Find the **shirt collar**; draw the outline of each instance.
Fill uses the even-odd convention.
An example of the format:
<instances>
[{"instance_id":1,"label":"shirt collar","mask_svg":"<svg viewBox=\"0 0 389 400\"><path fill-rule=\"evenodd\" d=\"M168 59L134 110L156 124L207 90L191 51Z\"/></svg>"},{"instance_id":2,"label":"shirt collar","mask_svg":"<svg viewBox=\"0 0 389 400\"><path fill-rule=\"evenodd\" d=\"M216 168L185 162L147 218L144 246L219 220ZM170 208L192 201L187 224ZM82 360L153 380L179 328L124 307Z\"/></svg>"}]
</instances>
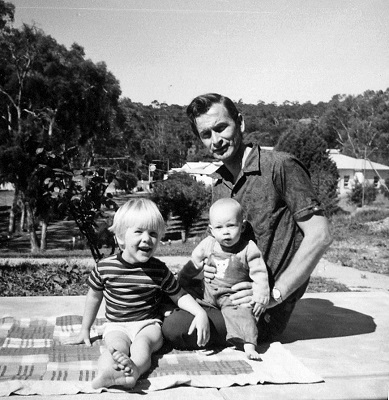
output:
<instances>
[{"instance_id":1,"label":"shirt collar","mask_svg":"<svg viewBox=\"0 0 389 400\"><path fill-rule=\"evenodd\" d=\"M247 158L245 164L243 168L243 174L247 173L258 172L260 175L260 162L259 164L260 156L260 147L257 145L251 146L253 145L248 145L249 147L253 147ZM232 175L224 164L215 171L215 172L210 175L213 179L228 179Z\"/></svg>"}]
</instances>

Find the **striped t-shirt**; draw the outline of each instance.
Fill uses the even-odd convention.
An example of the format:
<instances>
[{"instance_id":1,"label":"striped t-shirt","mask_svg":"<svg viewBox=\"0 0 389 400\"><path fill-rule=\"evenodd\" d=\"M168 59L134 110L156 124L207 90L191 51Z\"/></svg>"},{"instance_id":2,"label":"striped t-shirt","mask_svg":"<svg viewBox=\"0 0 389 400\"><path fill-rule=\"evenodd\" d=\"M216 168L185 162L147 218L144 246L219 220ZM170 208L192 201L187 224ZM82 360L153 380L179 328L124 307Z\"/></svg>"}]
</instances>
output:
<instances>
[{"instance_id":1,"label":"striped t-shirt","mask_svg":"<svg viewBox=\"0 0 389 400\"><path fill-rule=\"evenodd\" d=\"M106 302L106 317L109 321L116 322L121 322L138 321L146 319L159 317L159 308L163 292L170 296L176 294L180 291L180 287L173 274L164 263L155 258L151 258L147 263L131 264L123 260L121 254L117 254L104 259L97 263L90 275L87 282L90 287L97 291L102 291Z\"/></svg>"}]
</instances>

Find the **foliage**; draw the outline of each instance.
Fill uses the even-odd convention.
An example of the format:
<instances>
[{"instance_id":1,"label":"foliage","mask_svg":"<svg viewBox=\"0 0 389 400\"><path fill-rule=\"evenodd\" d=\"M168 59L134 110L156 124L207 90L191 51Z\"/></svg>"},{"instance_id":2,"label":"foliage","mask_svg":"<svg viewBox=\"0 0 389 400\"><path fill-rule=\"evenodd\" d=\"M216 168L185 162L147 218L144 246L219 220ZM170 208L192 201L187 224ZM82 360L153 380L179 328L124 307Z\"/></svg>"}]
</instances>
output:
<instances>
[{"instance_id":1,"label":"foliage","mask_svg":"<svg viewBox=\"0 0 389 400\"><path fill-rule=\"evenodd\" d=\"M170 214L174 214L181 219L184 230L187 234L195 221L199 219L202 213L206 210L210 203L211 197L211 192L203 183L195 181L188 173L177 173L171 175L167 180L156 182L153 186L152 198L156 203L165 219L167 220Z\"/></svg>"},{"instance_id":2,"label":"foliage","mask_svg":"<svg viewBox=\"0 0 389 400\"><path fill-rule=\"evenodd\" d=\"M97 218L102 216L102 207L117 209L117 205L112 199L111 195L105 193L108 184L105 179L105 170L93 167L81 169L72 169L68 157L68 151L59 155L39 148L39 153L41 162L32 175L32 188L36 190L31 196L32 207L36 210L36 215L48 219L55 212L57 217L70 217L74 219L82 235L86 238L94 259L98 261L102 256L99 250L100 244L99 230L96 222Z\"/></svg>"},{"instance_id":3,"label":"foliage","mask_svg":"<svg viewBox=\"0 0 389 400\"><path fill-rule=\"evenodd\" d=\"M108 70L103 62L95 64L84 58L84 49L74 43L69 51L35 26L24 25L19 29L14 29L9 22L0 33L0 182L12 182L15 187L15 194L26 211L32 251L37 251L38 247L35 226L34 205L41 204L33 197L43 189L39 186L42 181L35 173L39 165L38 149L43 148L59 152L75 147L79 148L78 159L72 159L73 163L81 166L93 158L96 136L101 140L109 134L113 110L117 103L120 92L118 82Z\"/></svg>"},{"instance_id":4,"label":"foliage","mask_svg":"<svg viewBox=\"0 0 389 400\"><path fill-rule=\"evenodd\" d=\"M289 152L298 158L306 167L310 173L312 183L316 191L328 214L332 214L337 208L337 183L339 177L335 163L329 157L325 141L320 137L315 124L303 124L299 123L286 130L275 147L275 150Z\"/></svg>"},{"instance_id":5,"label":"foliage","mask_svg":"<svg viewBox=\"0 0 389 400\"><path fill-rule=\"evenodd\" d=\"M370 204L376 200L377 192L378 192L374 185L370 184L361 183L357 182L352 189L350 193L348 193L348 198L349 202L355 204L359 207Z\"/></svg>"},{"instance_id":6,"label":"foliage","mask_svg":"<svg viewBox=\"0 0 389 400\"><path fill-rule=\"evenodd\" d=\"M327 106L320 120L320 124L327 142L331 143L332 147L342 148L344 154L357 158L369 158L375 161L384 163L388 159L389 149L389 111L388 107L389 97L389 88L385 92L381 90L376 92L369 90L358 96L347 95L338 95L334 96Z\"/></svg>"},{"instance_id":7,"label":"foliage","mask_svg":"<svg viewBox=\"0 0 389 400\"><path fill-rule=\"evenodd\" d=\"M385 185L386 186L382 185L381 184L380 191L384 196L385 198L389 198L389 179L388 177L385 181Z\"/></svg>"},{"instance_id":8,"label":"foliage","mask_svg":"<svg viewBox=\"0 0 389 400\"><path fill-rule=\"evenodd\" d=\"M52 296L75 295L85 295L87 291L86 279L89 274L89 269L81 268L77 264L69 265L64 264L57 266L53 266L45 264L34 265L26 262L20 265L14 266L4 265L0 266L0 293L4 296Z\"/></svg>"}]
</instances>

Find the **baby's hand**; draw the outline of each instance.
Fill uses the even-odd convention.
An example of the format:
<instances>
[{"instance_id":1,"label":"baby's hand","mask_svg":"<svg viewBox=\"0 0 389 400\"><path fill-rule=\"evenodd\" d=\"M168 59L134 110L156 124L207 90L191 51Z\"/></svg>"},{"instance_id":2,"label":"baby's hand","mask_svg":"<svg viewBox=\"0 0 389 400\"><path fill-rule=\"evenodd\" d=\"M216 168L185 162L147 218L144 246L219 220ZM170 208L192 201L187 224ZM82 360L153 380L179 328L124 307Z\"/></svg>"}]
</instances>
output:
<instances>
[{"instance_id":1,"label":"baby's hand","mask_svg":"<svg viewBox=\"0 0 389 400\"><path fill-rule=\"evenodd\" d=\"M71 336L71 337L63 341L63 344L70 345L74 345L81 344L85 343L89 348L91 345L90 337L90 333L89 331L81 330L78 335Z\"/></svg>"}]
</instances>

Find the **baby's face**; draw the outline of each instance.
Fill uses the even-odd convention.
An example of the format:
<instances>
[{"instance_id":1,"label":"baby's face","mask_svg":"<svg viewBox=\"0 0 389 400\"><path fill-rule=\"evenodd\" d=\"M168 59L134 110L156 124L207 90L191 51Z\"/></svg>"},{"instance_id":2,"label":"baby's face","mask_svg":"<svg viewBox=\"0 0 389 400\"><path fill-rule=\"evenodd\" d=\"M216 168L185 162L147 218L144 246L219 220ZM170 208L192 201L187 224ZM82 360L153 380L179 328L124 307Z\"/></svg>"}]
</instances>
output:
<instances>
[{"instance_id":1,"label":"baby's face","mask_svg":"<svg viewBox=\"0 0 389 400\"><path fill-rule=\"evenodd\" d=\"M230 247L234 245L239 241L242 230L243 222L238 216L235 210L223 209L224 208L219 208L213 211L210 217L210 225L211 231L216 240L224 247Z\"/></svg>"}]
</instances>

